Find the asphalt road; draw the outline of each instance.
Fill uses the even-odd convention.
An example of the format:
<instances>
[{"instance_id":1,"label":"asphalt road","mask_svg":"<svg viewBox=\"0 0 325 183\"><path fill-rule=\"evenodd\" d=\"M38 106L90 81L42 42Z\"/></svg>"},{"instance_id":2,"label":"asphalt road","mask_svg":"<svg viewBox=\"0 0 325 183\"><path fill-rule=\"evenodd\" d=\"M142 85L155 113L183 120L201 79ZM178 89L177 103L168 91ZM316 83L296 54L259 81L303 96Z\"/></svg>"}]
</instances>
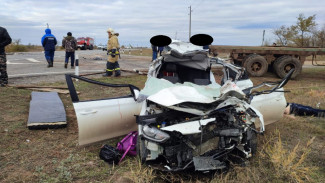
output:
<instances>
[{"instance_id":1,"label":"asphalt road","mask_svg":"<svg viewBox=\"0 0 325 183\"><path fill-rule=\"evenodd\" d=\"M50 68L47 68L47 63L44 56L44 52L28 52L16 53L12 55L7 55L7 67L9 78L9 84L28 84L44 82L44 83L61 81L65 81L65 74L69 73L74 74L75 70L70 68L70 64L67 69L64 68L65 52L63 51L56 51L54 61L54 67ZM106 68L106 63L107 58L106 51L98 50L79 50L75 52L79 57L79 74L104 72ZM131 70L136 69L147 69L151 61L151 57L145 56L134 56L126 54L122 54L119 62L121 69ZM312 65L311 66L311 62L305 62L303 68L317 67ZM126 72L122 72L122 75L130 75L130 73ZM102 77L99 74L94 76ZM124 53L128 53L127 51Z\"/></svg>"},{"instance_id":2,"label":"asphalt road","mask_svg":"<svg viewBox=\"0 0 325 183\"><path fill-rule=\"evenodd\" d=\"M16 53L12 55L7 55L7 68L9 79L9 84L27 84L43 82L53 82L60 81L65 79L64 75L68 73L75 73L75 70L70 68L70 61L67 69L64 68L65 52L63 51L56 51L54 59L54 67L47 68L47 63L44 56L44 52L30 52ZM105 51L99 50L79 50L75 52L79 59L79 70L80 74L102 72L106 69L107 56ZM147 69L150 63L151 59L150 57L142 56L133 56L122 54L119 62L121 69L133 70L134 69ZM130 73L121 73L125 75Z\"/></svg>"}]
</instances>

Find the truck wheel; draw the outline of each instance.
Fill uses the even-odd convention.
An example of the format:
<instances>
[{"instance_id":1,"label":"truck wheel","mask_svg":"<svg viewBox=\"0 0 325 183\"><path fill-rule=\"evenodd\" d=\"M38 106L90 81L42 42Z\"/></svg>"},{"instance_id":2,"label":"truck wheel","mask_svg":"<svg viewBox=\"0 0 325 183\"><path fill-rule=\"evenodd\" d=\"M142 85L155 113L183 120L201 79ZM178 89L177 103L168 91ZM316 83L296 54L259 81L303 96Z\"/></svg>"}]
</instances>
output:
<instances>
[{"instance_id":1,"label":"truck wheel","mask_svg":"<svg viewBox=\"0 0 325 183\"><path fill-rule=\"evenodd\" d=\"M90 45L89 50L93 50L93 45Z\"/></svg>"},{"instance_id":2,"label":"truck wheel","mask_svg":"<svg viewBox=\"0 0 325 183\"><path fill-rule=\"evenodd\" d=\"M263 75L267 72L268 68L268 64L265 58L259 55L253 54L247 57L244 62L244 66L246 70L249 74L251 76L256 76L258 77Z\"/></svg>"},{"instance_id":3,"label":"truck wheel","mask_svg":"<svg viewBox=\"0 0 325 183\"><path fill-rule=\"evenodd\" d=\"M289 71L293 68L295 69L291 77L293 79L298 75L300 74L302 69L302 65L300 61L296 58L291 56L280 56L274 63L274 69L276 73L280 78L284 78Z\"/></svg>"}]
</instances>

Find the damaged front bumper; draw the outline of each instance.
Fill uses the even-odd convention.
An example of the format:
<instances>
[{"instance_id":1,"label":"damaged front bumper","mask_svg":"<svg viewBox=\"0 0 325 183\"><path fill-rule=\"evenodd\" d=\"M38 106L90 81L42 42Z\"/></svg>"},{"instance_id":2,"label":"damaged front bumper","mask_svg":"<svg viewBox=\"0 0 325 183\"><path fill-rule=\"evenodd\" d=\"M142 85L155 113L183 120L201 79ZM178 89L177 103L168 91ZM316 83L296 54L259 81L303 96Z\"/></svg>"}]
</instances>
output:
<instances>
[{"instance_id":1,"label":"damaged front bumper","mask_svg":"<svg viewBox=\"0 0 325 183\"><path fill-rule=\"evenodd\" d=\"M227 119L232 115L228 115L223 111L218 114L216 118L197 119L197 117L181 112L170 111L164 113L142 116L137 116L137 120L139 133L138 146L138 153L142 162L145 162L155 168L165 171L180 171L191 168L197 171L205 171L222 169L226 168L228 163L227 155L235 151L239 155L243 158L246 159L252 156L252 148L246 144L250 142L257 131L250 125L235 126L224 124L230 121L235 121L235 119ZM170 125L175 117L187 119L188 120ZM161 126L166 124L167 120L167 126ZM225 118L223 122L221 118Z\"/></svg>"}]
</instances>

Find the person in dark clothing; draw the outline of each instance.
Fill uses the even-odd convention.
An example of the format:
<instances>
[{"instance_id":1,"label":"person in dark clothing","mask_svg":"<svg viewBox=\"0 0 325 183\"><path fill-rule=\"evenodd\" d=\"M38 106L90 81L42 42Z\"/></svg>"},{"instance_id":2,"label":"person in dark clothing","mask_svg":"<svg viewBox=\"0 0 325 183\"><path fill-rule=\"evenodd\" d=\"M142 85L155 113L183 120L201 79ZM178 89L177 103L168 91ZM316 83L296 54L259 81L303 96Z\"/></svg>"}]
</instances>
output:
<instances>
[{"instance_id":1,"label":"person in dark clothing","mask_svg":"<svg viewBox=\"0 0 325 183\"><path fill-rule=\"evenodd\" d=\"M152 46L151 44L153 53L152 57L152 61L156 59L157 58L158 48L157 46L153 45Z\"/></svg>"},{"instance_id":2,"label":"person in dark clothing","mask_svg":"<svg viewBox=\"0 0 325 183\"><path fill-rule=\"evenodd\" d=\"M313 108L309 106L305 106L300 104L293 103L289 103L288 102L287 107L284 113L287 114L292 114L300 116L308 116L321 117L325 117L325 110L317 109Z\"/></svg>"},{"instance_id":3,"label":"person in dark clothing","mask_svg":"<svg viewBox=\"0 0 325 183\"><path fill-rule=\"evenodd\" d=\"M8 84L8 83L7 64L5 63L7 62L6 57L5 50L5 46L9 45L12 41L12 40L8 33L6 29L2 27L0 27L0 86L2 86L2 87Z\"/></svg>"},{"instance_id":4,"label":"person in dark clothing","mask_svg":"<svg viewBox=\"0 0 325 183\"><path fill-rule=\"evenodd\" d=\"M75 68L74 67L75 55L75 51L77 47L77 42L75 38L73 37L71 32L68 32L66 37L62 40L62 45L65 49L66 50L65 59L65 63L64 67L67 68L68 63L70 56L71 58L71 69Z\"/></svg>"},{"instance_id":5,"label":"person in dark clothing","mask_svg":"<svg viewBox=\"0 0 325 183\"><path fill-rule=\"evenodd\" d=\"M51 34L51 29L47 28L45 31L46 34L42 37L41 41L42 43L43 48L44 46L45 57L48 63L48 66L46 67L53 67L54 56L55 48L57 41L54 35Z\"/></svg>"},{"instance_id":6,"label":"person in dark clothing","mask_svg":"<svg viewBox=\"0 0 325 183\"><path fill-rule=\"evenodd\" d=\"M163 46L159 46L158 49L159 56L162 56L162 52L164 49L164 47Z\"/></svg>"}]
</instances>

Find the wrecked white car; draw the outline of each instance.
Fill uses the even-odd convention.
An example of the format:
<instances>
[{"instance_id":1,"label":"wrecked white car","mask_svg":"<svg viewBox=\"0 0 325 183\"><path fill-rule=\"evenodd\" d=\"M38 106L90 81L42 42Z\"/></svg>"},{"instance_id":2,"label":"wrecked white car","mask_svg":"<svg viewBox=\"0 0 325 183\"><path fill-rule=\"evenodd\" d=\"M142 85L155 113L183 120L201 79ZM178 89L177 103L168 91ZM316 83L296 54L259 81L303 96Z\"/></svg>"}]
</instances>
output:
<instances>
[{"instance_id":1,"label":"wrecked white car","mask_svg":"<svg viewBox=\"0 0 325 183\"><path fill-rule=\"evenodd\" d=\"M187 43L176 42L169 45L169 52L155 60L150 66L145 87L140 91L137 87L130 85L121 85L102 83L82 77L71 75L66 75L67 82L77 117L79 130L79 144L83 145L123 135L133 130L138 130L137 152L142 162L150 164L157 168L168 171L175 171L193 168L198 171L216 170L225 168L228 163L227 158L232 155L246 159L251 157L257 151L257 134L265 132L265 125L278 120L282 117L286 102L282 88L290 78L291 72L280 83L268 82L254 87L251 81L247 76L243 68L226 63L220 59L208 57L207 51L197 46ZM130 87L131 95L116 98L91 101L79 101L71 78L75 78L85 81L110 87ZM224 76L221 82L222 86L216 82L210 68L213 63L223 66ZM255 89L267 85L270 89L259 91Z\"/></svg>"}]
</instances>

